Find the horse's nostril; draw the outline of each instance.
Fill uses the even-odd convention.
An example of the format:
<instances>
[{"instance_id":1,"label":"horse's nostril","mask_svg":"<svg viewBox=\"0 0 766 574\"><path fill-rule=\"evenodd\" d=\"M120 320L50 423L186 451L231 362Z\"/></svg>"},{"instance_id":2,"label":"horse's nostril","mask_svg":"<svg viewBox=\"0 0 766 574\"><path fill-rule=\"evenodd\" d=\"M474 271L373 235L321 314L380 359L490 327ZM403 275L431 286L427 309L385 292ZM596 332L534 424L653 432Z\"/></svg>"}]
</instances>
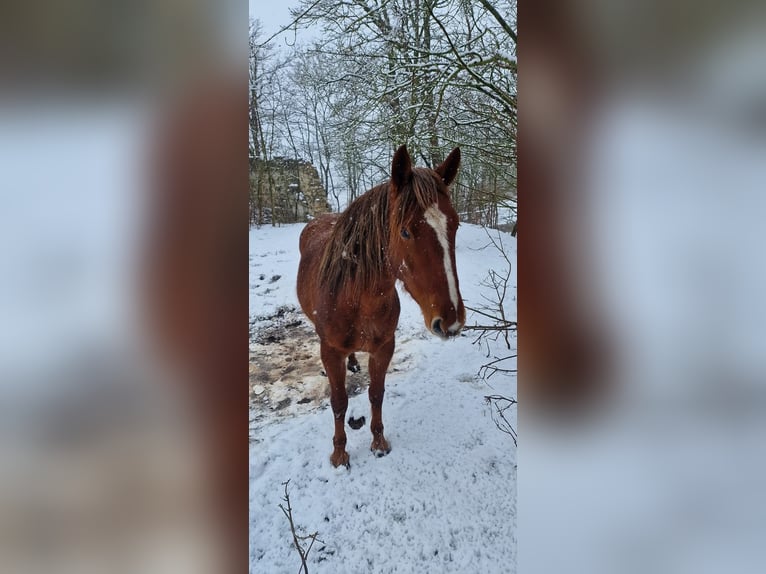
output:
<instances>
[{"instance_id":1,"label":"horse's nostril","mask_svg":"<svg viewBox=\"0 0 766 574\"><path fill-rule=\"evenodd\" d=\"M441 318L437 318L433 320L432 325L432 331L433 331L438 334L443 334L441 327Z\"/></svg>"}]
</instances>

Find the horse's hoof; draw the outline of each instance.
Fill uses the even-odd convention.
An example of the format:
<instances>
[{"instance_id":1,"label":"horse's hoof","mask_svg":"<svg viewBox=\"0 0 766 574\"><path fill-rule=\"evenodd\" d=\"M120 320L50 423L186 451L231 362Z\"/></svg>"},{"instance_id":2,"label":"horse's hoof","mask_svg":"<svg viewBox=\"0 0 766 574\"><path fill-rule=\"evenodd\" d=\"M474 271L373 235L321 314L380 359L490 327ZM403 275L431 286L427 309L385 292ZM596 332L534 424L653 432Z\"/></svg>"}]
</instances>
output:
<instances>
[{"instance_id":1,"label":"horse's hoof","mask_svg":"<svg viewBox=\"0 0 766 574\"><path fill-rule=\"evenodd\" d=\"M361 367L358 361L359 360L349 358L348 362L347 363L347 368L349 372L355 373L359 372L361 369Z\"/></svg>"},{"instance_id":2,"label":"horse's hoof","mask_svg":"<svg viewBox=\"0 0 766 574\"><path fill-rule=\"evenodd\" d=\"M349 457L348 453L344 451L339 452L335 451L330 458L331 463L334 467L345 466L346 468L350 468L350 464Z\"/></svg>"},{"instance_id":3,"label":"horse's hoof","mask_svg":"<svg viewBox=\"0 0 766 574\"><path fill-rule=\"evenodd\" d=\"M370 449L376 457L380 458L390 453L391 449L390 445L386 440L381 438L382 439L374 439L371 445Z\"/></svg>"},{"instance_id":4,"label":"horse's hoof","mask_svg":"<svg viewBox=\"0 0 766 574\"><path fill-rule=\"evenodd\" d=\"M366 417L362 416L357 419L353 418L355 417L350 417L347 422L352 429L357 430L364 426L365 422L365 418Z\"/></svg>"}]
</instances>

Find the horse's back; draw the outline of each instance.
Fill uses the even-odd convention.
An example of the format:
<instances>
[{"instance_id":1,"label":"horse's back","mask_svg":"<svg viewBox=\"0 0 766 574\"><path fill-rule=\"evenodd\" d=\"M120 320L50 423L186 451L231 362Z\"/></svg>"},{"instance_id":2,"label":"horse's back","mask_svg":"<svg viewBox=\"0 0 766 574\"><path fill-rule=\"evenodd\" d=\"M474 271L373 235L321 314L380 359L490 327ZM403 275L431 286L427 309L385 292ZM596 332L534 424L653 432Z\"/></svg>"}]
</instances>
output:
<instances>
[{"instance_id":1,"label":"horse's back","mask_svg":"<svg viewBox=\"0 0 766 574\"><path fill-rule=\"evenodd\" d=\"M300 252L302 256L306 255L314 251L321 251L329 238L333 227L338 217L338 214L324 214L309 222L304 228L300 235L299 244Z\"/></svg>"}]
</instances>

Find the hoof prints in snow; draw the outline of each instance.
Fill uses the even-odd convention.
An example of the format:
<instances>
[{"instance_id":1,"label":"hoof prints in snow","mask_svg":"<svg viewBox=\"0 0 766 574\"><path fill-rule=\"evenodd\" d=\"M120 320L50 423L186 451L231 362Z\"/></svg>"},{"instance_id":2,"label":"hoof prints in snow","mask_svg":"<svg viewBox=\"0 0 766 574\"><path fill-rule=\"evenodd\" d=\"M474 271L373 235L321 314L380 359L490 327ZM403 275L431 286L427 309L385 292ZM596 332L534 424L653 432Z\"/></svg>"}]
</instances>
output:
<instances>
[{"instance_id":1,"label":"hoof prints in snow","mask_svg":"<svg viewBox=\"0 0 766 574\"><path fill-rule=\"evenodd\" d=\"M264 282L269 285L274 285L260 292L256 292L257 295L265 295L271 293L276 289L278 289L278 286L274 284L280 280L282 276L279 274L272 275L267 281L267 277L264 273L257 276L257 280L255 283L251 284L251 288L256 289L260 288L264 283Z\"/></svg>"}]
</instances>

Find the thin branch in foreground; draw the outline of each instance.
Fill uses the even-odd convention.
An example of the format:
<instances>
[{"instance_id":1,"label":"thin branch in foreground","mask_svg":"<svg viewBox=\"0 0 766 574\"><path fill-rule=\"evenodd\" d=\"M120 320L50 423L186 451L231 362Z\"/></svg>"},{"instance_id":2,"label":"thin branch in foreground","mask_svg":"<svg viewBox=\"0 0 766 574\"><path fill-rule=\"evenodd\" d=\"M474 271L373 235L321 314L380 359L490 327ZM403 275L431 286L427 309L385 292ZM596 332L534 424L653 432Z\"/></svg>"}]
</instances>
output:
<instances>
[{"instance_id":1,"label":"thin branch in foreground","mask_svg":"<svg viewBox=\"0 0 766 574\"><path fill-rule=\"evenodd\" d=\"M515 445L518 446L517 440L518 436L516 431L506 417L505 412L512 406L517 404L517 400L500 395L488 395L484 397L486 402L490 407L490 415L497 428L511 437Z\"/></svg>"},{"instance_id":2,"label":"thin branch in foreground","mask_svg":"<svg viewBox=\"0 0 766 574\"><path fill-rule=\"evenodd\" d=\"M504 361L517 358L516 354L502 357L493 357L495 359L485 364L479 369L478 375L486 381L489 381L493 375L498 373L507 374L512 374L517 373L517 369L513 368L508 368L497 366Z\"/></svg>"},{"instance_id":3,"label":"thin branch in foreground","mask_svg":"<svg viewBox=\"0 0 766 574\"><path fill-rule=\"evenodd\" d=\"M289 478L286 482L282 483L284 487L284 495L282 500L286 503L286 507L280 503L279 507L289 521L290 528L293 539L293 543L301 559L301 564L298 573L309 574L307 563L308 555L316 541L325 544L322 540L318 539L318 531L308 535L302 536L297 533L292 514L292 509L288 490ZM302 543L308 540L311 540L310 544L305 549Z\"/></svg>"},{"instance_id":4,"label":"thin branch in foreground","mask_svg":"<svg viewBox=\"0 0 766 574\"><path fill-rule=\"evenodd\" d=\"M475 308L465 305L465 309L472 312L483 316L491 319L497 323L501 322L503 323L502 328L508 328L515 329L517 324L515 321L510 321L502 319L496 316ZM474 327L464 327L467 328L481 328L478 325Z\"/></svg>"},{"instance_id":5,"label":"thin branch in foreground","mask_svg":"<svg viewBox=\"0 0 766 574\"><path fill-rule=\"evenodd\" d=\"M290 23L281 27L280 29L264 41L259 44L259 48L266 45L277 36L299 24L302 19L314 8L321 2L321 0L317 0L302 12L298 12L298 10L291 10L292 19Z\"/></svg>"}]
</instances>

